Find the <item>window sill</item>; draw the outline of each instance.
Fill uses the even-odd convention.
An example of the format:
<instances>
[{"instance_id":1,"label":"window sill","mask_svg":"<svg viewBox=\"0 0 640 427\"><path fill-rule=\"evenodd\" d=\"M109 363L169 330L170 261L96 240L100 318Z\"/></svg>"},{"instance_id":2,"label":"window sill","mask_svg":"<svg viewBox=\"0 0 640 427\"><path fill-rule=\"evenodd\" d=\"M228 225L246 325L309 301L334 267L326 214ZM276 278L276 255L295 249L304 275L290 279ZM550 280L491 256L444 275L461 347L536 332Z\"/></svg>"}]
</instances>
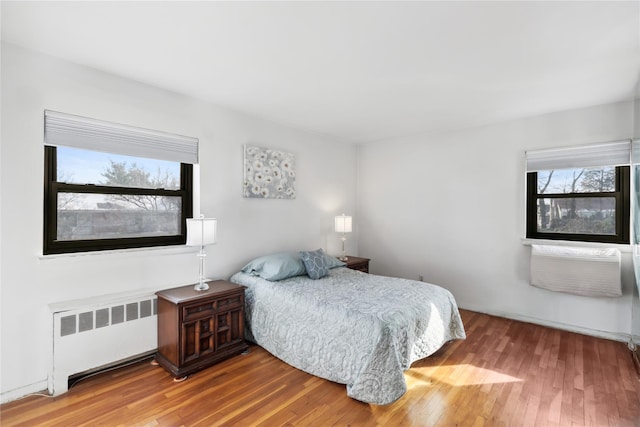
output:
<instances>
[{"instance_id":1,"label":"window sill","mask_svg":"<svg viewBox=\"0 0 640 427\"><path fill-rule=\"evenodd\" d=\"M634 252L634 246L630 244L615 244L609 243L587 242L571 241L559 240L537 239L522 238L521 243L526 246L530 246L534 244L558 246L583 247L608 248L615 248L624 253L630 253Z\"/></svg>"},{"instance_id":2,"label":"window sill","mask_svg":"<svg viewBox=\"0 0 640 427\"><path fill-rule=\"evenodd\" d=\"M150 247L143 248L121 249L98 251L79 252L47 255L40 254L38 258L42 261L58 260L79 258L106 257L112 257L116 258L123 257L129 258L134 257L157 256L172 256L178 254L182 254L195 253L199 251L199 247L194 247L182 245L176 245L174 246Z\"/></svg>"}]
</instances>

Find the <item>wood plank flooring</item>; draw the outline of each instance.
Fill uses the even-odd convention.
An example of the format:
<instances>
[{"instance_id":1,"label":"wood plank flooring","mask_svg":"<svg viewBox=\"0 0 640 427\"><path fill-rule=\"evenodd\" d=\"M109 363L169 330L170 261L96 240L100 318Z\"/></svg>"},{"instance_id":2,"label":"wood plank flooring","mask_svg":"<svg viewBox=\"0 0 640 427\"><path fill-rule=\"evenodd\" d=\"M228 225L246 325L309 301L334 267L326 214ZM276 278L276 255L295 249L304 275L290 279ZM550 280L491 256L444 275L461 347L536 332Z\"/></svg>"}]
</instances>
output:
<instances>
[{"instance_id":1,"label":"wood plank flooring","mask_svg":"<svg viewBox=\"0 0 640 427\"><path fill-rule=\"evenodd\" d=\"M640 426L640 384L630 353L625 344L466 311L461 311L468 340L450 343L430 358L417 362L405 374L409 390L401 399L391 405L375 406L352 400L346 396L345 386L315 377L288 366L254 344L249 355L238 356L195 374L182 383L174 383L168 373L147 361L96 376L78 383L67 393L56 398L32 396L0 406L0 424L4 426L332 426Z\"/></svg>"}]
</instances>

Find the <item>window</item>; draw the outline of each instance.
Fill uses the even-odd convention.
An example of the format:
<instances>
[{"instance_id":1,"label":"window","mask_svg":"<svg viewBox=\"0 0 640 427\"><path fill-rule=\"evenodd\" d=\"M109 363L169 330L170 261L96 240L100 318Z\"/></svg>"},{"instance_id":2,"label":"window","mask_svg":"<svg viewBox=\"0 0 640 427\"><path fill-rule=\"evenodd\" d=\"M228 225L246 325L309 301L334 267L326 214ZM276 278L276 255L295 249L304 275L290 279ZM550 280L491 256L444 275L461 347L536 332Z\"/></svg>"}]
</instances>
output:
<instances>
[{"instance_id":1,"label":"window","mask_svg":"<svg viewBox=\"0 0 640 427\"><path fill-rule=\"evenodd\" d=\"M632 180L634 189L632 199L632 229L634 230L632 243L636 245L640 245L640 214L637 209L640 209L640 139L632 141Z\"/></svg>"},{"instance_id":2,"label":"window","mask_svg":"<svg viewBox=\"0 0 640 427\"><path fill-rule=\"evenodd\" d=\"M50 254L182 244L186 242L186 218L192 217L192 186L193 164L197 159L197 140L47 111L45 111L44 254ZM179 154L183 150L191 151L190 155Z\"/></svg>"},{"instance_id":3,"label":"window","mask_svg":"<svg viewBox=\"0 0 640 427\"><path fill-rule=\"evenodd\" d=\"M601 145L552 150L544 150L527 153L527 238L628 244L630 223L630 189L629 142L602 144Z\"/></svg>"}]
</instances>

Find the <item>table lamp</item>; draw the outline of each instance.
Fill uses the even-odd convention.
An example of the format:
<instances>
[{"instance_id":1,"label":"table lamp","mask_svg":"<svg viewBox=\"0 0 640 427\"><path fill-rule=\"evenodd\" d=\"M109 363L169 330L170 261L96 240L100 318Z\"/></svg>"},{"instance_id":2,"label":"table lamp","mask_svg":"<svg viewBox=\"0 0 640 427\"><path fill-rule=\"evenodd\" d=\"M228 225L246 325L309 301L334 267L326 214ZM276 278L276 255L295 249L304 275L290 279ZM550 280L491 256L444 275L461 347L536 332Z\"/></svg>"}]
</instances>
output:
<instances>
[{"instance_id":1,"label":"table lamp","mask_svg":"<svg viewBox=\"0 0 640 427\"><path fill-rule=\"evenodd\" d=\"M187 218L187 237L186 246L200 246L200 251L197 256L200 258L199 275L199 283L195 285L194 289L197 291L204 291L210 288L205 281L204 274L204 269L205 265L204 260L206 254L204 251L204 245L216 244L217 230L217 220L214 218L204 218L204 214L197 218Z\"/></svg>"},{"instance_id":2,"label":"table lamp","mask_svg":"<svg viewBox=\"0 0 640 427\"><path fill-rule=\"evenodd\" d=\"M345 233L349 233L352 232L352 217L344 214L335 217L335 232L343 234L341 238L342 242L342 256L338 258L342 261L346 261L347 259L345 248L345 244L346 238Z\"/></svg>"}]
</instances>

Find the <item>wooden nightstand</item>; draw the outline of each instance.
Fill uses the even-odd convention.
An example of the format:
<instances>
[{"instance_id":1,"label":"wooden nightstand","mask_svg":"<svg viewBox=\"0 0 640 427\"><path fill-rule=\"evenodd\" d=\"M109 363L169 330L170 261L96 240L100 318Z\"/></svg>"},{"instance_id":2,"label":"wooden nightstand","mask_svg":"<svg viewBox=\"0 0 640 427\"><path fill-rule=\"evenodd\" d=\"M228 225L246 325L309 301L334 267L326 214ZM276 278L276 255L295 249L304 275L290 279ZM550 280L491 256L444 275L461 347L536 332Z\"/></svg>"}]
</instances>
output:
<instances>
[{"instance_id":1,"label":"wooden nightstand","mask_svg":"<svg viewBox=\"0 0 640 427\"><path fill-rule=\"evenodd\" d=\"M245 351L248 347L244 340L244 291L246 287L220 280L208 282L210 288L205 291L195 291L193 285L164 290L157 292L158 344L157 362L175 376L176 380L187 375Z\"/></svg>"},{"instance_id":2,"label":"wooden nightstand","mask_svg":"<svg viewBox=\"0 0 640 427\"><path fill-rule=\"evenodd\" d=\"M351 256L347 256L347 260L342 262L345 262L348 268L360 271L367 273L369 272L369 263L370 259L366 258L357 257Z\"/></svg>"}]
</instances>

